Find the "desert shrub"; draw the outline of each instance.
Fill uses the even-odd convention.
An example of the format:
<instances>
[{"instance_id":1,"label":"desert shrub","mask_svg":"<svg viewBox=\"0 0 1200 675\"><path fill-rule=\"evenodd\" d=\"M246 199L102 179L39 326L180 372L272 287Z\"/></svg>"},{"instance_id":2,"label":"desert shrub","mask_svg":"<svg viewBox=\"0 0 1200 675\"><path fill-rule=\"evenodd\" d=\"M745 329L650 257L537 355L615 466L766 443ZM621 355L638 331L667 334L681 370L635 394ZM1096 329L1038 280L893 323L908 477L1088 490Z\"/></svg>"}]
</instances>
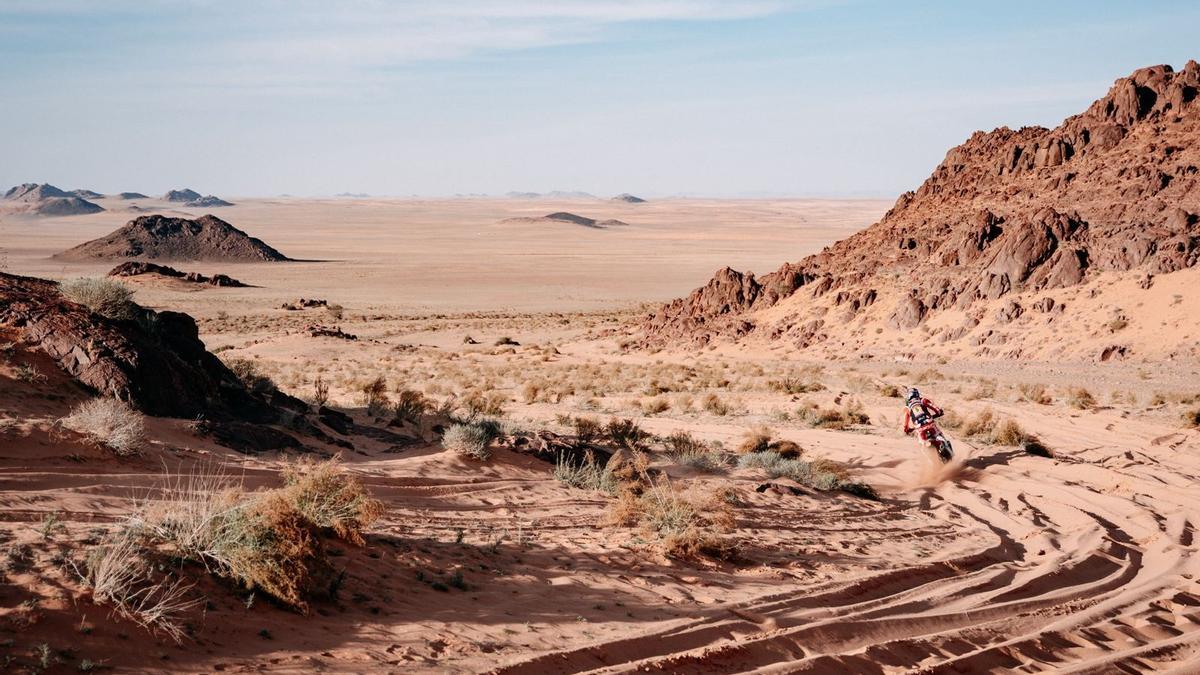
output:
<instances>
[{"instance_id":1,"label":"desert shrub","mask_svg":"<svg viewBox=\"0 0 1200 675\"><path fill-rule=\"evenodd\" d=\"M35 366L31 364L20 364L15 367L14 373L17 380L23 382L30 384L40 384L46 382L48 378Z\"/></svg>"},{"instance_id":2,"label":"desert shrub","mask_svg":"<svg viewBox=\"0 0 1200 675\"><path fill-rule=\"evenodd\" d=\"M86 307L94 313L107 318L119 320L135 319L137 306L132 302L133 291L123 283L108 278L80 278L62 282L60 286L60 292L66 299Z\"/></svg>"},{"instance_id":3,"label":"desert shrub","mask_svg":"<svg viewBox=\"0 0 1200 675\"><path fill-rule=\"evenodd\" d=\"M853 425L862 425L870 423L870 418L864 411L862 405L857 401L846 401L838 408L823 408L813 402L799 408L797 412L797 418L812 427L839 430L843 430Z\"/></svg>"},{"instance_id":4,"label":"desert shrub","mask_svg":"<svg viewBox=\"0 0 1200 675\"><path fill-rule=\"evenodd\" d=\"M342 320L344 313L344 308L342 305L334 303L330 303L326 305L325 309L332 319L336 321Z\"/></svg>"},{"instance_id":5,"label":"desert shrub","mask_svg":"<svg viewBox=\"0 0 1200 675\"><path fill-rule=\"evenodd\" d=\"M85 435L93 442L109 448L119 455L126 456L136 454L140 451L145 441L144 416L125 402L114 398L95 398L75 406L69 415L58 421L63 427Z\"/></svg>"},{"instance_id":6,"label":"desert shrub","mask_svg":"<svg viewBox=\"0 0 1200 675\"><path fill-rule=\"evenodd\" d=\"M76 567L76 572L84 584L91 589L93 602L110 605L115 613L151 631L164 634L179 643L186 634L182 616L202 603L200 599L187 599L188 588L180 579L170 583L164 578L156 578L151 564L144 557L140 547L128 532L123 531L109 536L87 551L82 570Z\"/></svg>"},{"instance_id":7,"label":"desert shrub","mask_svg":"<svg viewBox=\"0 0 1200 675\"><path fill-rule=\"evenodd\" d=\"M318 374L313 383L313 387L314 391L312 399L312 403L319 408L325 406L329 399L329 384Z\"/></svg>"},{"instance_id":8,"label":"desert shrub","mask_svg":"<svg viewBox=\"0 0 1200 675\"><path fill-rule=\"evenodd\" d=\"M533 381L526 381L522 388L522 398L526 404L531 404L536 403L542 391L542 385Z\"/></svg>"},{"instance_id":9,"label":"desert shrub","mask_svg":"<svg viewBox=\"0 0 1200 675\"><path fill-rule=\"evenodd\" d=\"M610 442L619 447L634 450L644 449L646 441L650 438L650 434L641 429L639 425L631 419L613 417L605 426L604 432Z\"/></svg>"},{"instance_id":10,"label":"desert shrub","mask_svg":"<svg viewBox=\"0 0 1200 675\"><path fill-rule=\"evenodd\" d=\"M239 381L249 390L255 393L266 394L274 392L277 388L271 378L260 371L258 364L251 360L245 359L232 359L224 363Z\"/></svg>"},{"instance_id":11,"label":"desert shrub","mask_svg":"<svg viewBox=\"0 0 1200 675\"><path fill-rule=\"evenodd\" d=\"M1011 419L1001 419L989 408L978 412L962 421L959 430L963 435L980 442L991 445L1021 446L1032 441L1037 441L1037 437L1027 432L1015 421Z\"/></svg>"},{"instance_id":12,"label":"desert shrub","mask_svg":"<svg viewBox=\"0 0 1200 675\"><path fill-rule=\"evenodd\" d=\"M178 558L198 562L214 574L235 580L252 589L257 589L306 614L309 598L328 594L336 577L320 543L320 530L325 527L349 541L361 541L361 531L381 515L382 507L368 496L358 482L344 475L344 468L335 460L293 468L285 474L285 487L248 494L219 472L201 468L164 485L159 499L143 502L131 522L131 530L155 547L170 546Z\"/></svg>"},{"instance_id":13,"label":"desert shrub","mask_svg":"<svg viewBox=\"0 0 1200 675\"><path fill-rule=\"evenodd\" d=\"M676 431L662 440L667 454L675 463L684 466L689 466L698 470L708 472L718 472L727 466L725 455L684 431Z\"/></svg>"},{"instance_id":14,"label":"desert shrub","mask_svg":"<svg viewBox=\"0 0 1200 675\"><path fill-rule=\"evenodd\" d=\"M767 427L763 426L748 430L744 435L742 440L736 450L738 454L762 453L768 450L772 439L773 431Z\"/></svg>"},{"instance_id":15,"label":"desert shrub","mask_svg":"<svg viewBox=\"0 0 1200 675\"><path fill-rule=\"evenodd\" d=\"M461 398L461 404L469 416L474 417L485 416L501 416L505 414L508 400L502 393L491 391L485 393L478 390L471 390Z\"/></svg>"},{"instance_id":16,"label":"desert shrub","mask_svg":"<svg viewBox=\"0 0 1200 675\"><path fill-rule=\"evenodd\" d=\"M1118 317L1108 322L1106 326L1110 332L1117 332L1126 328L1129 324L1128 320L1124 318Z\"/></svg>"},{"instance_id":17,"label":"desert shrub","mask_svg":"<svg viewBox=\"0 0 1200 675\"><path fill-rule=\"evenodd\" d=\"M904 396L904 391L900 386L893 384L883 384L879 386L878 391L879 395L890 398L900 398Z\"/></svg>"},{"instance_id":18,"label":"desert shrub","mask_svg":"<svg viewBox=\"0 0 1200 675\"><path fill-rule=\"evenodd\" d=\"M714 415L721 416L727 416L731 411L730 406L714 393L709 393L702 398L701 407L706 411Z\"/></svg>"},{"instance_id":19,"label":"desert shrub","mask_svg":"<svg viewBox=\"0 0 1200 675\"><path fill-rule=\"evenodd\" d=\"M679 489L665 482L658 482L640 494L624 491L610 507L607 518L608 524L620 526L639 526L644 533L657 539L665 555L672 557L691 557L702 554L725 558L734 550L734 544L724 536L733 530L735 521L730 501L725 490Z\"/></svg>"},{"instance_id":20,"label":"desert shrub","mask_svg":"<svg viewBox=\"0 0 1200 675\"><path fill-rule=\"evenodd\" d=\"M1053 402L1053 398L1049 393L1046 386L1042 384L1021 384L1017 386L1020 393L1020 400L1035 403L1041 405L1048 405Z\"/></svg>"},{"instance_id":21,"label":"desert shrub","mask_svg":"<svg viewBox=\"0 0 1200 675\"><path fill-rule=\"evenodd\" d=\"M738 467L746 469L763 469L770 478L788 478L798 483L818 490L827 491L839 490L864 498L878 500L878 495L872 487L864 483L850 480L849 472L844 466L830 460L818 459L809 461L797 458L786 458L773 451L744 454L738 460Z\"/></svg>"},{"instance_id":22,"label":"desert shrub","mask_svg":"<svg viewBox=\"0 0 1200 675\"><path fill-rule=\"evenodd\" d=\"M1085 410L1095 407L1096 403L1094 396L1086 389L1081 387L1073 387L1068 390L1066 396L1066 401L1068 405L1076 409Z\"/></svg>"},{"instance_id":23,"label":"desert shrub","mask_svg":"<svg viewBox=\"0 0 1200 675\"><path fill-rule=\"evenodd\" d=\"M784 377L776 380L770 380L766 383L769 389L785 394L795 395L820 391L824 390L825 386L821 383L814 380L810 380L800 377Z\"/></svg>"},{"instance_id":24,"label":"desert shrub","mask_svg":"<svg viewBox=\"0 0 1200 675\"><path fill-rule=\"evenodd\" d=\"M364 543L363 532L383 515L384 509L382 502L369 496L359 480L346 471L338 456L321 462L303 461L285 467L282 473L285 486L283 493L297 511L315 525L331 530L341 539L360 545Z\"/></svg>"},{"instance_id":25,"label":"desert shrub","mask_svg":"<svg viewBox=\"0 0 1200 675\"><path fill-rule=\"evenodd\" d=\"M473 458L480 461L486 461L492 455L488 447L495 434L489 425L475 422L452 424L443 435L442 443L444 447L460 455Z\"/></svg>"},{"instance_id":26,"label":"desert shrub","mask_svg":"<svg viewBox=\"0 0 1200 675\"><path fill-rule=\"evenodd\" d=\"M430 411L433 405L423 393L409 389L404 389L397 392L396 400L393 406L393 421L414 424L420 424L423 415Z\"/></svg>"},{"instance_id":27,"label":"desert shrub","mask_svg":"<svg viewBox=\"0 0 1200 675\"><path fill-rule=\"evenodd\" d=\"M1183 416L1184 425L1191 428L1200 428L1200 408L1186 411Z\"/></svg>"},{"instance_id":28,"label":"desert shrub","mask_svg":"<svg viewBox=\"0 0 1200 675\"><path fill-rule=\"evenodd\" d=\"M1014 446L1022 444L1029 435L1022 429L1018 423L1011 419L1006 419L997 425L992 433L992 442L999 445Z\"/></svg>"},{"instance_id":29,"label":"desert shrub","mask_svg":"<svg viewBox=\"0 0 1200 675\"><path fill-rule=\"evenodd\" d=\"M652 415L664 413L672 407L670 403L665 397L656 397L641 402L640 407L644 415Z\"/></svg>"},{"instance_id":30,"label":"desert shrub","mask_svg":"<svg viewBox=\"0 0 1200 675\"><path fill-rule=\"evenodd\" d=\"M520 343L516 341L510 337L505 336L496 340L494 344L496 346L519 346Z\"/></svg>"},{"instance_id":31,"label":"desert shrub","mask_svg":"<svg viewBox=\"0 0 1200 675\"><path fill-rule=\"evenodd\" d=\"M386 380L383 376L378 376L373 380L363 383L359 387L361 401L371 416L383 416L390 402L388 395L388 386Z\"/></svg>"},{"instance_id":32,"label":"desert shrub","mask_svg":"<svg viewBox=\"0 0 1200 675\"><path fill-rule=\"evenodd\" d=\"M333 578L333 570L320 545L315 524L307 520L282 491L268 491L261 493L253 493L219 514L211 528L213 546L209 552L209 557L223 575L236 579L250 589L258 589L303 613L308 611L308 598L324 594Z\"/></svg>"},{"instance_id":33,"label":"desert shrub","mask_svg":"<svg viewBox=\"0 0 1200 675\"><path fill-rule=\"evenodd\" d=\"M576 438L583 443L587 443L592 441L599 437L603 432L603 425L599 420L589 417L578 416L573 418L572 424Z\"/></svg>"},{"instance_id":34,"label":"desert shrub","mask_svg":"<svg viewBox=\"0 0 1200 675\"><path fill-rule=\"evenodd\" d=\"M603 491L612 494L617 493L618 483L617 479L604 467L599 466L590 455L584 460L580 462L573 462L564 455L560 455L553 474L555 479L571 487L579 489Z\"/></svg>"},{"instance_id":35,"label":"desert shrub","mask_svg":"<svg viewBox=\"0 0 1200 675\"><path fill-rule=\"evenodd\" d=\"M1021 444L1023 449L1027 454L1041 457L1050 458L1054 456L1052 450L1039 439L1035 436L1027 436Z\"/></svg>"}]
</instances>

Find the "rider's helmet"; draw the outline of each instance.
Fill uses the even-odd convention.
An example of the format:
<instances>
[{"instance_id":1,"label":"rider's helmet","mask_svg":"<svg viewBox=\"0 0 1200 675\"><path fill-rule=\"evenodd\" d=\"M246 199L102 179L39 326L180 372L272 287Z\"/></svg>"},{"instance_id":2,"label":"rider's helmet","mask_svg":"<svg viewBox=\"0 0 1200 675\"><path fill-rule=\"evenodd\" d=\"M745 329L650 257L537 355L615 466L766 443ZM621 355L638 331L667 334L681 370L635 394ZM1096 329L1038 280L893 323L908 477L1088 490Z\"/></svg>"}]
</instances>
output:
<instances>
[{"instance_id":1,"label":"rider's helmet","mask_svg":"<svg viewBox=\"0 0 1200 675\"><path fill-rule=\"evenodd\" d=\"M921 400L921 395L917 388L913 387L908 390L906 397L906 403L910 403L916 400Z\"/></svg>"}]
</instances>

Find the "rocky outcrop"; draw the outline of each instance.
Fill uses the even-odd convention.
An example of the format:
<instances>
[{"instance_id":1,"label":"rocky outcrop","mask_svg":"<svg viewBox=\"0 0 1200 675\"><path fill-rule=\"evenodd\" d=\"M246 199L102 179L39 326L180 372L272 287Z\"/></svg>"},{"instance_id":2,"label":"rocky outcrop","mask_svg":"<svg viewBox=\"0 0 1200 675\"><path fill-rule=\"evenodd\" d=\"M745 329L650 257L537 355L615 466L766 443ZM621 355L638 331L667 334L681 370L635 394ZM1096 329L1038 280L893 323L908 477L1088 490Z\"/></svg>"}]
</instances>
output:
<instances>
[{"instance_id":1,"label":"rocky outcrop","mask_svg":"<svg viewBox=\"0 0 1200 675\"><path fill-rule=\"evenodd\" d=\"M71 193L66 192L52 185L46 184L27 183L10 188L4 195L4 201L9 203L7 210L24 213L47 216L60 216L81 215L102 212L103 208L80 196L79 192L102 196L88 191L77 190Z\"/></svg>"},{"instance_id":2,"label":"rocky outcrop","mask_svg":"<svg viewBox=\"0 0 1200 675\"><path fill-rule=\"evenodd\" d=\"M221 287L247 287L247 285L224 274L216 274L210 277L194 272L182 272L171 267L152 263L137 261L129 261L119 265L109 272L107 276L122 277L130 277L146 275L178 279L186 282L211 285Z\"/></svg>"},{"instance_id":3,"label":"rocky outcrop","mask_svg":"<svg viewBox=\"0 0 1200 675\"><path fill-rule=\"evenodd\" d=\"M90 200L101 199L105 197L105 195L88 189L75 189L67 193L71 196L77 197L86 200Z\"/></svg>"},{"instance_id":4,"label":"rocky outcrop","mask_svg":"<svg viewBox=\"0 0 1200 675\"><path fill-rule=\"evenodd\" d=\"M183 188L185 189L172 190L168 191L162 198L164 201L185 203L194 201L202 198L201 194L191 189Z\"/></svg>"},{"instance_id":5,"label":"rocky outcrop","mask_svg":"<svg viewBox=\"0 0 1200 675\"><path fill-rule=\"evenodd\" d=\"M599 220L567 212L557 212L539 217L521 217L505 219L503 223L537 223L560 224L570 224L597 229L604 229L610 227L616 227L627 226L627 223L614 219Z\"/></svg>"},{"instance_id":6,"label":"rocky outcrop","mask_svg":"<svg viewBox=\"0 0 1200 675\"><path fill-rule=\"evenodd\" d=\"M193 220L155 215L138 217L114 232L56 255L56 259L76 261L90 260L151 259L242 262L285 261L290 260L275 249L218 218L208 215Z\"/></svg>"},{"instance_id":7,"label":"rocky outcrop","mask_svg":"<svg viewBox=\"0 0 1200 675\"><path fill-rule=\"evenodd\" d=\"M114 320L103 317L62 297L55 282L0 273L0 325L17 329L25 343L43 350L67 373L96 393L128 401L148 414L193 419L200 416L213 420L232 419L254 422L275 422L281 415L266 399L249 392L232 372L200 342L195 322L186 314L137 308L137 320Z\"/></svg>"},{"instance_id":8,"label":"rocky outcrop","mask_svg":"<svg viewBox=\"0 0 1200 675\"><path fill-rule=\"evenodd\" d=\"M643 203L647 200L628 193L622 193L612 198L612 201L616 201L628 203Z\"/></svg>"},{"instance_id":9,"label":"rocky outcrop","mask_svg":"<svg viewBox=\"0 0 1200 675\"><path fill-rule=\"evenodd\" d=\"M224 207L233 206L234 204L212 195L208 195L186 202L184 206L191 207L203 208L218 207Z\"/></svg>"},{"instance_id":10,"label":"rocky outcrop","mask_svg":"<svg viewBox=\"0 0 1200 675\"><path fill-rule=\"evenodd\" d=\"M121 192L116 196L120 199L125 200L146 199L150 198L146 195L141 193L135 192Z\"/></svg>"},{"instance_id":11,"label":"rocky outcrop","mask_svg":"<svg viewBox=\"0 0 1200 675\"><path fill-rule=\"evenodd\" d=\"M1178 73L1167 65L1144 68L1116 81L1108 94L1054 129L1034 127L977 132L953 150L916 191L904 193L878 223L814 255L759 278L722 268L708 284L656 310L641 323L647 345L699 342L760 332L775 340L790 337L806 343L837 333L837 324L856 319L862 307L826 314L828 302L817 308L826 292L855 297L869 289L895 293L892 314L879 317L899 329L909 329L947 308L965 311L977 302L997 300L1011 293L1059 289L1086 283L1097 273L1139 270L1140 274L1163 274L1195 266L1200 257L1200 64L1191 61ZM803 290L809 292L790 304L785 318L763 322L756 314ZM818 333L805 329L819 318L826 323Z\"/></svg>"}]
</instances>

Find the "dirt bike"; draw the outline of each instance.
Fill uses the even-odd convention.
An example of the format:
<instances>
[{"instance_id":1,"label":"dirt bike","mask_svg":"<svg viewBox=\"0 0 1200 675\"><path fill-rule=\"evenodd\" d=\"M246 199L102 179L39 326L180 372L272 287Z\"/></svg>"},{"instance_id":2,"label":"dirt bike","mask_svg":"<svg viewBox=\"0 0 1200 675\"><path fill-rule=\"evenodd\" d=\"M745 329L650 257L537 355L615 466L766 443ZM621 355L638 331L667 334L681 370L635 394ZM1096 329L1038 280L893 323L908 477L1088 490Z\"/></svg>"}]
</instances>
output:
<instances>
[{"instance_id":1,"label":"dirt bike","mask_svg":"<svg viewBox=\"0 0 1200 675\"><path fill-rule=\"evenodd\" d=\"M951 442L940 429L933 420L930 420L923 425L917 427L916 432L918 440L924 445L929 446L934 448L942 462L946 463L950 462L953 457L953 448Z\"/></svg>"}]
</instances>

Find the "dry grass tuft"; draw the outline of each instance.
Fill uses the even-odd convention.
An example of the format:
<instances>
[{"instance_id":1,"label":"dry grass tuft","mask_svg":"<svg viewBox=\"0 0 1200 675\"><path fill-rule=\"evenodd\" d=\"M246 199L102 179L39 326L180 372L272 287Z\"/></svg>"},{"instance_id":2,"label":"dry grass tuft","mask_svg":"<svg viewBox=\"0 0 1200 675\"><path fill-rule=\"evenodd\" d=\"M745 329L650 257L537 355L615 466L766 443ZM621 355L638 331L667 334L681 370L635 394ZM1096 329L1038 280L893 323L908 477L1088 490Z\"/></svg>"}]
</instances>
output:
<instances>
[{"instance_id":1,"label":"dry grass tuft","mask_svg":"<svg viewBox=\"0 0 1200 675\"><path fill-rule=\"evenodd\" d=\"M480 422L467 422L452 425L448 428L443 436L442 443L444 447L462 456L470 457L479 461L485 461L490 458L491 452L488 446L495 436L495 424Z\"/></svg>"},{"instance_id":2,"label":"dry grass tuft","mask_svg":"<svg viewBox=\"0 0 1200 675\"><path fill-rule=\"evenodd\" d=\"M1066 401L1069 406L1081 410L1085 410L1093 408L1096 404L1096 400L1092 394L1086 389L1081 387L1073 387L1068 390L1066 394Z\"/></svg>"},{"instance_id":3,"label":"dry grass tuft","mask_svg":"<svg viewBox=\"0 0 1200 675\"><path fill-rule=\"evenodd\" d=\"M218 471L202 468L165 484L159 499L144 501L131 521L131 528L150 548L168 547L180 559L196 562L218 576L234 579L252 589L259 589L300 612L308 613L308 598L330 594L335 575L319 539L323 528L353 543L362 542L362 532L383 513L382 505L368 496L358 481L347 475L337 458L325 462L302 464L286 472L284 488L247 493Z\"/></svg>"},{"instance_id":4,"label":"dry grass tuft","mask_svg":"<svg viewBox=\"0 0 1200 675\"><path fill-rule=\"evenodd\" d=\"M630 527L637 526L646 534L657 539L665 556L680 558L694 557L700 554L723 558L728 557L735 551L735 544L724 536L733 531L735 520L728 491L704 489L698 486L682 490L665 481L658 481L640 494L629 491L622 492L609 508L607 520L610 525Z\"/></svg>"},{"instance_id":5,"label":"dry grass tuft","mask_svg":"<svg viewBox=\"0 0 1200 675\"><path fill-rule=\"evenodd\" d=\"M742 455L756 453L773 452L784 458L789 459L799 458L803 453L803 448L794 442L783 439L774 440L774 431L765 426L748 429L736 450L737 454Z\"/></svg>"},{"instance_id":6,"label":"dry grass tuft","mask_svg":"<svg viewBox=\"0 0 1200 675\"><path fill-rule=\"evenodd\" d=\"M165 634L179 644L187 634L181 617L201 604L201 598L187 599L189 587L180 580L169 582L164 578L155 578L153 567L145 558L141 546L125 531L109 536L87 552L83 570L75 569L83 583L91 589L94 602L111 605L115 613L151 631Z\"/></svg>"},{"instance_id":7,"label":"dry grass tuft","mask_svg":"<svg viewBox=\"0 0 1200 675\"><path fill-rule=\"evenodd\" d=\"M128 320L136 317L136 306L132 301L133 291L123 283L108 278L80 278L62 282L60 286L60 292L66 299L86 307L94 313L107 318L118 320Z\"/></svg>"},{"instance_id":8,"label":"dry grass tuft","mask_svg":"<svg viewBox=\"0 0 1200 675\"><path fill-rule=\"evenodd\" d=\"M347 473L338 456L321 462L307 460L286 466L282 474L285 484L284 493L289 501L300 514L319 527L332 530L338 538L360 545L364 544L363 532L386 512L382 502L369 496L357 477Z\"/></svg>"},{"instance_id":9,"label":"dry grass tuft","mask_svg":"<svg viewBox=\"0 0 1200 675\"><path fill-rule=\"evenodd\" d=\"M69 415L58 421L63 427L85 435L95 443L109 448L119 455L126 456L137 454L145 444L144 416L125 402L114 398L95 398L75 406Z\"/></svg>"},{"instance_id":10,"label":"dry grass tuft","mask_svg":"<svg viewBox=\"0 0 1200 675\"><path fill-rule=\"evenodd\" d=\"M668 457L677 464L690 467L707 472L719 472L728 465L724 454L710 447L705 443L684 431L676 431L662 440Z\"/></svg>"},{"instance_id":11,"label":"dry grass tuft","mask_svg":"<svg viewBox=\"0 0 1200 675\"><path fill-rule=\"evenodd\" d=\"M814 403L810 403L798 409L796 418L812 427L839 430L843 430L855 425L865 425L870 423L870 417L865 413L861 403L854 400L843 402L839 408L823 408Z\"/></svg>"}]
</instances>

